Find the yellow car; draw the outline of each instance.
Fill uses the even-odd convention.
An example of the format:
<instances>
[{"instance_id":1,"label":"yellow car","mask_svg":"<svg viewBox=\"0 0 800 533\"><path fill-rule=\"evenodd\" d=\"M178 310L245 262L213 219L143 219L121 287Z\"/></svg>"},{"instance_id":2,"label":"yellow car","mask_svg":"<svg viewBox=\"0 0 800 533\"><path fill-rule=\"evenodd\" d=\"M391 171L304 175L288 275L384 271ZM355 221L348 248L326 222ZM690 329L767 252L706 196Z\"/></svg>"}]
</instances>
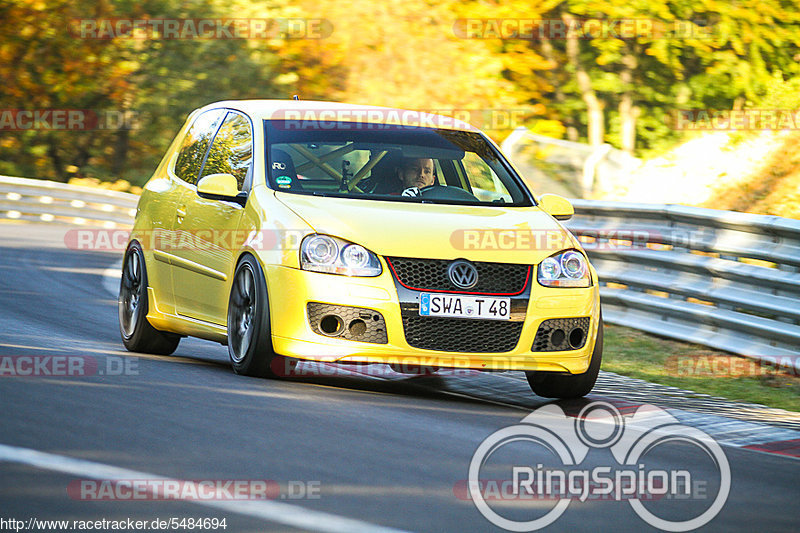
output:
<instances>
[{"instance_id":1,"label":"yellow car","mask_svg":"<svg viewBox=\"0 0 800 533\"><path fill-rule=\"evenodd\" d=\"M577 240L559 222L573 215L571 203L555 195L534 196L494 143L474 127L448 117L387 108L302 101L255 100L218 102L192 112L143 190L123 264L119 301L120 329L125 346L131 351L170 354L184 335L226 343L235 373L266 377L281 374L274 364L283 357L337 363L387 363L402 372L422 368L525 371L534 393L547 397L578 397L590 392L598 374L602 353L602 326L597 275Z\"/></svg>"}]
</instances>

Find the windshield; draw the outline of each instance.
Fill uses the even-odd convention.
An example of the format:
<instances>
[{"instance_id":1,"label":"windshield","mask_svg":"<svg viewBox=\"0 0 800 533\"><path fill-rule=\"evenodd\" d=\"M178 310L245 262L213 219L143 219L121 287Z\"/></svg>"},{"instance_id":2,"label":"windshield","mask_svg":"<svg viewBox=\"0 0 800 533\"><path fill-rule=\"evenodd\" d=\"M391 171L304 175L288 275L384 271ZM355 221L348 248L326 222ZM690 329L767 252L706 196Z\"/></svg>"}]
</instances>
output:
<instances>
[{"instance_id":1,"label":"windshield","mask_svg":"<svg viewBox=\"0 0 800 533\"><path fill-rule=\"evenodd\" d=\"M313 129L294 130L285 127L283 122L266 120L265 125L268 144L268 177L270 185L275 190L292 193L393 201L459 204L532 206L529 194L517 178L513 177L494 148L480 133L445 129L342 122L316 123Z\"/></svg>"}]
</instances>

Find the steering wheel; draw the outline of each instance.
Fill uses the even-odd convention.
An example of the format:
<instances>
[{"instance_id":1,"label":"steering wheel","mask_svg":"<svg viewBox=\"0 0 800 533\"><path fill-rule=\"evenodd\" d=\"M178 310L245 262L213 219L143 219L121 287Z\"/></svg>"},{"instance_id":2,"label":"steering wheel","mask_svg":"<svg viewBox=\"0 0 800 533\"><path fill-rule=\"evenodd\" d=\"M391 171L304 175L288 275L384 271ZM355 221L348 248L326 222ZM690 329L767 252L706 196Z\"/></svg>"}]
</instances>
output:
<instances>
[{"instance_id":1,"label":"steering wheel","mask_svg":"<svg viewBox=\"0 0 800 533\"><path fill-rule=\"evenodd\" d=\"M449 200L471 200L473 201L479 199L467 191L458 187L452 187L435 184L420 189L420 197L428 199Z\"/></svg>"}]
</instances>

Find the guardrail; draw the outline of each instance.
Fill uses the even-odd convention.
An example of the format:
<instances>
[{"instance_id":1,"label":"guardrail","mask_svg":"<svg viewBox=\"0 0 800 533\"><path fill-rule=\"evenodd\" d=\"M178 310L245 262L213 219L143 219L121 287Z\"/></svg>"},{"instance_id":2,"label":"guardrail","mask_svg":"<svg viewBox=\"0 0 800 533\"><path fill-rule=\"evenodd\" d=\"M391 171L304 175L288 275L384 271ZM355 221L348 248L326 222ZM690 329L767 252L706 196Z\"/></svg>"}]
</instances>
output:
<instances>
[{"instance_id":1,"label":"guardrail","mask_svg":"<svg viewBox=\"0 0 800 533\"><path fill-rule=\"evenodd\" d=\"M619 188L619 178L627 176L642 164L642 160L632 156L607 144L596 146L554 138L533 133L523 126L519 126L501 144L502 151L521 171L526 180L530 182L534 190L550 192L568 196L591 197L593 193L603 191L612 191Z\"/></svg>"},{"instance_id":2,"label":"guardrail","mask_svg":"<svg viewBox=\"0 0 800 533\"><path fill-rule=\"evenodd\" d=\"M768 362L787 363L800 370L800 220L681 206L574 200L575 216L565 225L582 240L601 281L601 297L605 320L667 337L697 343Z\"/></svg>"},{"instance_id":3,"label":"guardrail","mask_svg":"<svg viewBox=\"0 0 800 533\"><path fill-rule=\"evenodd\" d=\"M609 323L624 325L662 336L696 343L771 362L788 356L799 371L800 339L800 220L672 205L655 205L579 200L573 200L576 215L566 226L580 238L600 276L604 318ZM101 225L105 227L131 227L138 200L137 195L32 179L0 176L0 216L17 219Z\"/></svg>"},{"instance_id":4,"label":"guardrail","mask_svg":"<svg viewBox=\"0 0 800 533\"><path fill-rule=\"evenodd\" d=\"M0 176L0 217L13 219L52 222L65 222L73 224L99 225L106 228L131 227L139 197L132 194L34 179Z\"/></svg>"}]
</instances>

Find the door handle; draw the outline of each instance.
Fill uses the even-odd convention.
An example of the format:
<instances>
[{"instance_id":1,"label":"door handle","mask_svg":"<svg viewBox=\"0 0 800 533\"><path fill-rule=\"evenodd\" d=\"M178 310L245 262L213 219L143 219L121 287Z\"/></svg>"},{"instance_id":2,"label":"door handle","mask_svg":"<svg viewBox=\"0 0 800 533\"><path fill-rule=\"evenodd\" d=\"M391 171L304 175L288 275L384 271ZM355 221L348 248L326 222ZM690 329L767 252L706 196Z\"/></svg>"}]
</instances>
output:
<instances>
[{"instance_id":1,"label":"door handle","mask_svg":"<svg viewBox=\"0 0 800 533\"><path fill-rule=\"evenodd\" d=\"M176 209L177 219L178 224L181 224L183 221L183 219L186 215L186 208L185 206L181 206Z\"/></svg>"}]
</instances>

